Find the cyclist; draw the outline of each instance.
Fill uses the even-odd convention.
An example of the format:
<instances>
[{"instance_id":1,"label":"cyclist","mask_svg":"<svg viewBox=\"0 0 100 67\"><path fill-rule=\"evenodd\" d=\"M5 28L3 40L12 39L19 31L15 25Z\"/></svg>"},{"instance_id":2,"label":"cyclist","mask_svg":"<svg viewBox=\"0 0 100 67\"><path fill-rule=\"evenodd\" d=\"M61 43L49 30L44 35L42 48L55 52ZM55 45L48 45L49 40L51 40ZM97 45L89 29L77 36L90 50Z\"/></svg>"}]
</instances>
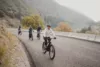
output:
<instances>
[{"instance_id":1,"label":"cyclist","mask_svg":"<svg viewBox=\"0 0 100 67\"><path fill-rule=\"evenodd\" d=\"M41 36L40 35L41 29L42 31L40 24L37 29L37 37Z\"/></svg>"},{"instance_id":2,"label":"cyclist","mask_svg":"<svg viewBox=\"0 0 100 67\"><path fill-rule=\"evenodd\" d=\"M47 42L51 43L49 42L51 42L51 38L54 37L55 40L56 38L55 34L51 28L50 24L49 26L48 24L47 27L44 31L44 36L43 34L44 38L46 47L47 45L47 50L48 50L50 46L46 44L48 43Z\"/></svg>"},{"instance_id":3,"label":"cyclist","mask_svg":"<svg viewBox=\"0 0 100 67\"><path fill-rule=\"evenodd\" d=\"M31 37L33 41L33 36L32 32L33 30L31 26L29 28L29 40Z\"/></svg>"},{"instance_id":4,"label":"cyclist","mask_svg":"<svg viewBox=\"0 0 100 67\"><path fill-rule=\"evenodd\" d=\"M19 26L18 29L18 34L21 34L21 26Z\"/></svg>"}]
</instances>

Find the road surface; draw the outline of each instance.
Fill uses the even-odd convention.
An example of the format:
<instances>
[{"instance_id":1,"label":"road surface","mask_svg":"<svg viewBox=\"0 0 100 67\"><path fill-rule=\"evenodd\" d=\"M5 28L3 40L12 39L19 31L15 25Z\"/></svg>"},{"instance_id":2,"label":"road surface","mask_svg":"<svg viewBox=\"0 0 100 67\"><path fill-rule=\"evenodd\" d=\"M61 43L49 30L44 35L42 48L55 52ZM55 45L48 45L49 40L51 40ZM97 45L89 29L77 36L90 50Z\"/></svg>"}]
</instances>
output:
<instances>
[{"instance_id":1,"label":"road surface","mask_svg":"<svg viewBox=\"0 0 100 67\"><path fill-rule=\"evenodd\" d=\"M42 40L38 40L36 37L36 33L32 34L34 35L34 41L30 41L28 37L28 32L23 32L23 34L24 35L20 36L17 37L21 38L22 41L25 42L26 46L30 53L33 59L35 64L36 64L36 67L100 67L100 45L99 43L95 43L81 40L77 39L68 38L62 37L57 37L57 39L56 40L52 40L53 45L54 44L56 51L56 56L54 60L52 62L49 58L49 57L48 53L44 55L42 52L42 46L43 38L40 39ZM12 32L15 33L17 36L17 32Z\"/></svg>"}]
</instances>

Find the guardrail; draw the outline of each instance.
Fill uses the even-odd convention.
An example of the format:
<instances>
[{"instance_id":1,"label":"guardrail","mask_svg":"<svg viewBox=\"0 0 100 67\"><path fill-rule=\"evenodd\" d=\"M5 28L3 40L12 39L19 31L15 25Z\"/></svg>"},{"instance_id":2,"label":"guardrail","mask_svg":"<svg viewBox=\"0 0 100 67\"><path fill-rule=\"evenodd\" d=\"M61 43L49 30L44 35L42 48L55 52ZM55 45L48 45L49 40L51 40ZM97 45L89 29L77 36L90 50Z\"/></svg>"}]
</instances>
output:
<instances>
[{"instance_id":1,"label":"guardrail","mask_svg":"<svg viewBox=\"0 0 100 67\"><path fill-rule=\"evenodd\" d=\"M71 37L81 39L87 40L91 41L100 42L100 35L90 34L78 33L66 32L56 32L56 34L62 36L67 37Z\"/></svg>"},{"instance_id":2,"label":"guardrail","mask_svg":"<svg viewBox=\"0 0 100 67\"><path fill-rule=\"evenodd\" d=\"M66 37L71 37L81 39L92 41L96 42L100 42L100 35L90 34L79 33L67 32L59 32L55 31L56 35ZM12 28L7 29L11 31L16 31L18 29L14 28L16 29ZM28 32L28 30L24 29L21 30L24 32ZM36 33L36 30L33 31Z\"/></svg>"}]
</instances>

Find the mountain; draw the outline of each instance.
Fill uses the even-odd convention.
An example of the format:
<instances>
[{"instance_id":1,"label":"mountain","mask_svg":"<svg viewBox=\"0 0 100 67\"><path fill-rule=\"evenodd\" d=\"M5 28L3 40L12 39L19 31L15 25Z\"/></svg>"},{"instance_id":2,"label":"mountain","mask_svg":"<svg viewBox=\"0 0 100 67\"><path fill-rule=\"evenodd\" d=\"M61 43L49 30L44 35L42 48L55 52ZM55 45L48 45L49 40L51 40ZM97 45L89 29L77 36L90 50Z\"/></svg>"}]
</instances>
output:
<instances>
[{"instance_id":1,"label":"mountain","mask_svg":"<svg viewBox=\"0 0 100 67\"><path fill-rule=\"evenodd\" d=\"M18 18L20 16L24 15L28 15L29 13L28 7L29 8L28 6L27 6L25 1L23 0L0 0L0 14L2 18L2 13L8 16L13 17L17 17Z\"/></svg>"},{"instance_id":2,"label":"mountain","mask_svg":"<svg viewBox=\"0 0 100 67\"><path fill-rule=\"evenodd\" d=\"M30 10L30 8L25 1L26 0L0 0L0 24L2 24L2 23L6 25L6 26L15 27L19 26L20 22L21 16L29 15L30 13L29 8Z\"/></svg>"},{"instance_id":3,"label":"mountain","mask_svg":"<svg viewBox=\"0 0 100 67\"><path fill-rule=\"evenodd\" d=\"M94 21L91 19L85 16L84 15L77 12L73 10L66 7L60 5L54 0L0 0L0 18L4 17L4 15L6 15L12 18L16 18L20 19L22 15L23 16L28 15L32 13L36 14L36 13L40 14L43 19L44 19L45 23L46 24L50 24L54 27L55 27L59 24L58 23L62 22L66 22L67 23L74 29L80 28L87 27L91 25L93 25Z\"/></svg>"},{"instance_id":4,"label":"mountain","mask_svg":"<svg viewBox=\"0 0 100 67\"><path fill-rule=\"evenodd\" d=\"M44 23L49 23L53 26L58 26L56 25L60 22L64 22L62 21L66 22L65 21L69 23L67 24L70 24L73 29L86 27L92 24L93 23L95 22L91 19L82 14L79 13L73 10L63 6L59 5L56 1L52 0L25 0L30 6L31 7L34 9L35 9L35 12L36 10L39 14L40 12L40 14L44 19L46 22ZM57 18L59 19L54 19ZM48 21L46 20L49 19Z\"/></svg>"},{"instance_id":5,"label":"mountain","mask_svg":"<svg viewBox=\"0 0 100 67\"><path fill-rule=\"evenodd\" d=\"M100 23L100 21L96 22L99 23Z\"/></svg>"}]
</instances>

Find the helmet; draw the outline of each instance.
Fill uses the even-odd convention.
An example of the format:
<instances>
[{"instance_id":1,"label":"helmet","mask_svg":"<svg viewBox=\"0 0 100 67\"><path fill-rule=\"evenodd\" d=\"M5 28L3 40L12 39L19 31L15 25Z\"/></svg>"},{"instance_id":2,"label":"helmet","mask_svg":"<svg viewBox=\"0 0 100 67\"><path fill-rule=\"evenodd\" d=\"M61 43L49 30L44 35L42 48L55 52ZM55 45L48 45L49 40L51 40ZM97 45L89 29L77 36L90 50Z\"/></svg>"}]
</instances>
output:
<instances>
[{"instance_id":1,"label":"helmet","mask_svg":"<svg viewBox=\"0 0 100 67\"><path fill-rule=\"evenodd\" d=\"M51 25L47 25L47 27L51 27Z\"/></svg>"}]
</instances>

